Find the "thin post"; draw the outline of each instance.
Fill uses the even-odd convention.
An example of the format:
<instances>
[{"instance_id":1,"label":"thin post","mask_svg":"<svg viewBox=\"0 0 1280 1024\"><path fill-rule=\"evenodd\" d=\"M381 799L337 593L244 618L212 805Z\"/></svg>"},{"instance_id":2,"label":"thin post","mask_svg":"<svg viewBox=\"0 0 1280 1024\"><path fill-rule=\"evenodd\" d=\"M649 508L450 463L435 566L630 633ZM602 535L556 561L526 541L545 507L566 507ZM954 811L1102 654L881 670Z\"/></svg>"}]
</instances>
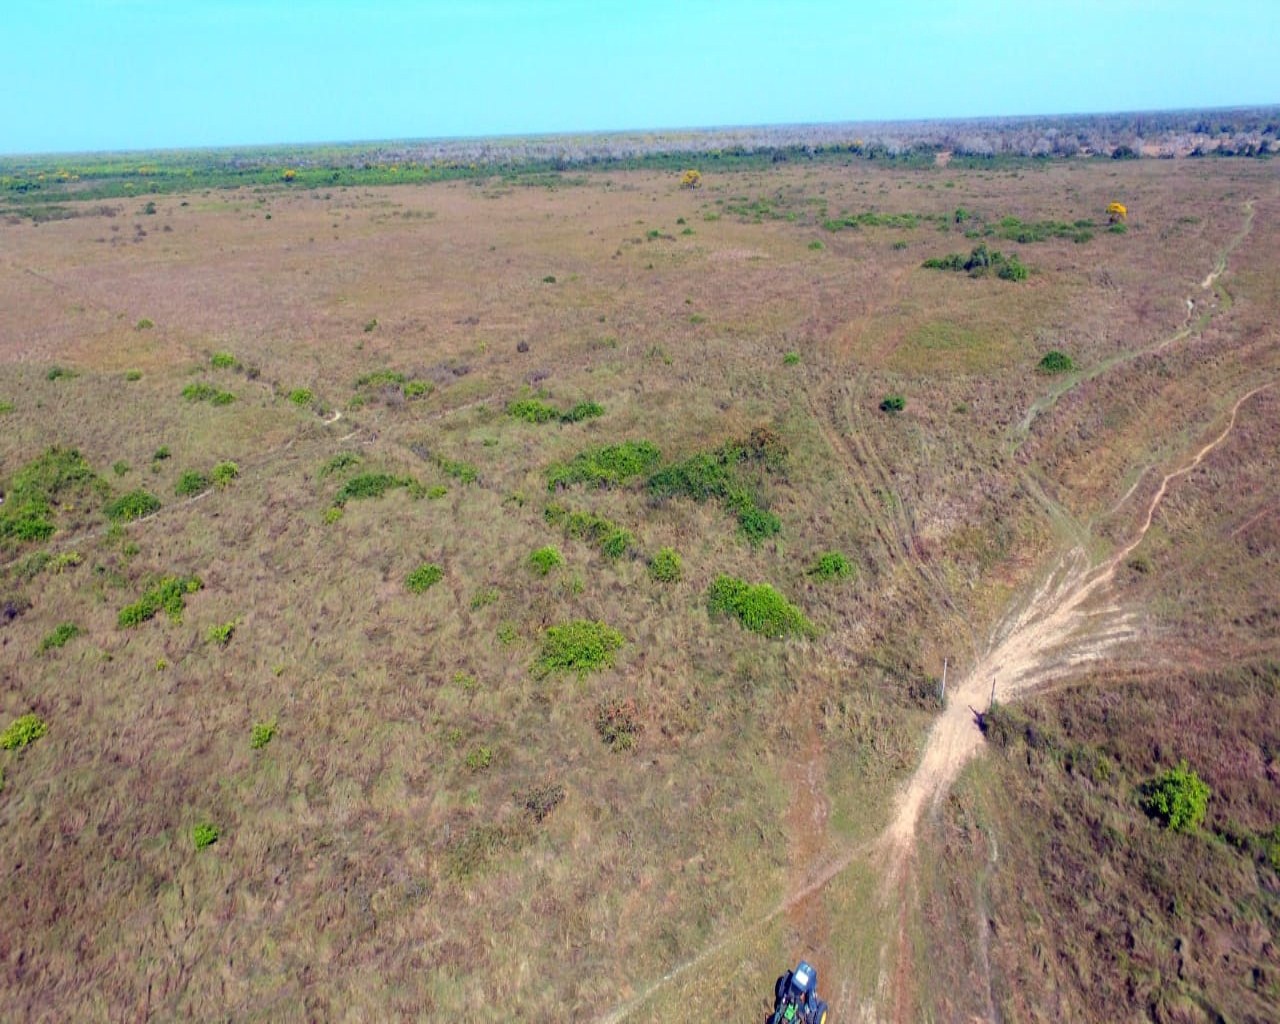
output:
<instances>
[{"instance_id":1,"label":"thin post","mask_svg":"<svg viewBox=\"0 0 1280 1024\"><path fill-rule=\"evenodd\" d=\"M945 689L947 670L947 658L944 657L944 668L940 685L940 702L945 704Z\"/></svg>"},{"instance_id":2,"label":"thin post","mask_svg":"<svg viewBox=\"0 0 1280 1024\"><path fill-rule=\"evenodd\" d=\"M994 703L995 690L996 682L994 677L992 683L991 694L989 702L988 710L989 712Z\"/></svg>"}]
</instances>

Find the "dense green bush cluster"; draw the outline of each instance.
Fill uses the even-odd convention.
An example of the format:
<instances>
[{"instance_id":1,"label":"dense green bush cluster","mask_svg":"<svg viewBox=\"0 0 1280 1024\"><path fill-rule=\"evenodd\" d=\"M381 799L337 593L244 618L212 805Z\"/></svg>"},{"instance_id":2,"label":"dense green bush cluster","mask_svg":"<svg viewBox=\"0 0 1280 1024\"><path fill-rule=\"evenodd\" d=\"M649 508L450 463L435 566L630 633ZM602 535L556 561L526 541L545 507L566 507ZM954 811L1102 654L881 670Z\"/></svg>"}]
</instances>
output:
<instances>
[{"instance_id":1,"label":"dense green bush cluster","mask_svg":"<svg viewBox=\"0 0 1280 1024\"><path fill-rule=\"evenodd\" d=\"M1073 371L1076 366L1069 355L1057 350L1051 350L1038 362L1038 369L1042 372L1049 374L1055 374Z\"/></svg>"},{"instance_id":2,"label":"dense green bush cluster","mask_svg":"<svg viewBox=\"0 0 1280 1024\"><path fill-rule=\"evenodd\" d=\"M745 628L771 638L781 638L789 635L810 636L814 634L814 628L801 610L789 602L769 584L751 584L733 577L722 575L715 579L708 590L708 611L733 614Z\"/></svg>"},{"instance_id":3,"label":"dense green bush cluster","mask_svg":"<svg viewBox=\"0 0 1280 1024\"><path fill-rule=\"evenodd\" d=\"M10 478L6 500L0 506L0 542L9 541L23 542L45 540L54 533L53 506L70 493L86 491L98 496L106 495L107 485L92 470L77 449L62 449L55 446L22 467Z\"/></svg>"},{"instance_id":4,"label":"dense green bush cluster","mask_svg":"<svg viewBox=\"0 0 1280 1024\"><path fill-rule=\"evenodd\" d=\"M1204 818L1211 793L1209 786L1202 781L1196 773L1188 768L1187 762L1183 760L1176 767L1169 769L1145 785L1143 795L1143 805L1147 812L1161 821L1168 828L1175 831L1191 831L1199 827Z\"/></svg>"},{"instance_id":5,"label":"dense green bush cluster","mask_svg":"<svg viewBox=\"0 0 1280 1024\"><path fill-rule=\"evenodd\" d=\"M206 401L217 406L225 406L235 401L235 396L231 393L223 390L205 382L192 382L184 387L180 395L189 402L197 402Z\"/></svg>"},{"instance_id":6,"label":"dense green bush cluster","mask_svg":"<svg viewBox=\"0 0 1280 1024\"><path fill-rule=\"evenodd\" d=\"M537 399L522 399L511 403L507 409L508 416L538 424L549 422L573 423L603 415L605 409L597 403L588 401L580 402L565 411Z\"/></svg>"},{"instance_id":7,"label":"dense green bush cluster","mask_svg":"<svg viewBox=\"0 0 1280 1024\"><path fill-rule=\"evenodd\" d=\"M553 502L545 508L544 517L548 523L561 526L567 535L582 539L599 547L603 553L612 558L619 558L635 547L635 539L632 533L613 521L586 511L572 510Z\"/></svg>"},{"instance_id":8,"label":"dense green bush cluster","mask_svg":"<svg viewBox=\"0 0 1280 1024\"><path fill-rule=\"evenodd\" d=\"M953 253L945 257L926 259L922 265L924 268L968 272L973 278L993 273L1001 279L1016 281L1024 280L1028 275L1028 270L1018 259L1016 255L1007 256L997 250L989 250L985 243L981 243L971 251L968 257Z\"/></svg>"},{"instance_id":9,"label":"dense green bush cluster","mask_svg":"<svg viewBox=\"0 0 1280 1024\"><path fill-rule=\"evenodd\" d=\"M742 441L729 443L714 451L697 453L685 460L665 467L652 475L647 484L650 494L659 500L681 495L701 503L714 498L736 517L740 530L749 542L757 544L781 531L781 521L776 515L761 507L748 489L739 480L734 468L743 463L756 462L771 468L779 467L786 458L786 448L770 430L758 429Z\"/></svg>"},{"instance_id":10,"label":"dense green bush cluster","mask_svg":"<svg viewBox=\"0 0 1280 1024\"><path fill-rule=\"evenodd\" d=\"M568 462L552 464L547 471L548 490L552 490L578 483L591 483L601 487L616 485L648 472L661 461L661 451L649 441L629 441L619 444L587 449Z\"/></svg>"},{"instance_id":11,"label":"dense green bush cluster","mask_svg":"<svg viewBox=\"0 0 1280 1024\"><path fill-rule=\"evenodd\" d=\"M0 748L12 750L23 748L43 736L47 731L47 723L38 715L32 713L21 716L13 721L0 735Z\"/></svg>"},{"instance_id":12,"label":"dense green bush cluster","mask_svg":"<svg viewBox=\"0 0 1280 1024\"><path fill-rule=\"evenodd\" d=\"M543 673L558 672L574 672L580 676L613 665L615 652L623 646L625 639L621 633L602 622L587 620L576 620L562 625L549 627L545 632L537 667Z\"/></svg>"},{"instance_id":13,"label":"dense green bush cluster","mask_svg":"<svg viewBox=\"0 0 1280 1024\"><path fill-rule=\"evenodd\" d=\"M155 585L148 589L138 601L123 608L118 615L118 625L122 628L135 627L153 618L163 609L174 623L181 622L187 596L200 590L203 582L196 576L184 577L169 576L161 578Z\"/></svg>"},{"instance_id":14,"label":"dense green bush cluster","mask_svg":"<svg viewBox=\"0 0 1280 1024\"><path fill-rule=\"evenodd\" d=\"M144 490L135 490L119 497L105 506L104 511L108 518L115 522L127 522L142 518L158 511L162 506L158 498Z\"/></svg>"},{"instance_id":15,"label":"dense green bush cluster","mask_svg":"<svg viewBox=\"0 0 1280 1024\"><path fill-rule=\"evenodd\" d=\"M682 576L682 559L678 552L669 547L663 547L658 550L650 561L649 566L650 575L655 581L667 583L678 582Z\"/></svg>"},{"instance_id":16,"label":"dense green bush cluster","mask_svg":"<svg viewBox=\"0 0 1280 1024\"><path fill-rule=\"evenodd\" d=\"M890 394L885 396L879 404L880 411L894 414L905 410L905 397L899 394Z\"/></svg>"},{"instance_id":17,"label":"dense green bush cluster","mask_svg":"<svg viewBox=\"0 0 1280 1024\"><path fill-rule=\"evenodd\" d=\"M443 578L443 571L441 567L433 563L425 563L408 574L405 580L405 587L412 593L419 594L424 592L437 583Z\"/></svg>"},{"instance_id":18,"label":"dense green bush cluster","mask_svg":"<svg viewBox=\"0 0 1280 1024\"><path fill-rule=\"evenodd\" d=\"M398 488L406 488L413 492L420 488L420 484L410 476L400 476L384 473L365 473L350 478L336 494L334 500L334 505L340 507L353 500L362 500L380 498L390 490Z\"/></svg>"}]
</instances>

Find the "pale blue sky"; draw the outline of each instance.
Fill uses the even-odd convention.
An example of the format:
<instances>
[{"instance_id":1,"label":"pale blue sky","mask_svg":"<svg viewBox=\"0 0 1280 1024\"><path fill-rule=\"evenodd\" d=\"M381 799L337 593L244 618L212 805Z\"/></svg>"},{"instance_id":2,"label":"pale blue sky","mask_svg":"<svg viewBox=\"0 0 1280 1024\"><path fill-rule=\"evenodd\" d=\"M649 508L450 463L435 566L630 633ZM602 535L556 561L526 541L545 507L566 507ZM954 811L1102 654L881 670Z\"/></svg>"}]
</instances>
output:
<instances>
[{"instance_id":1,"label":"pale blue sky","mask_svg":"<svg viewBox=\"0 0 1280 1024\"><path fill-rule=\"evenodd\" d=\"M413 138L599 130L1229 106L1280 103L1280 0L789 0L635 0L478 0L474 2L297 0L9 0L0 21L7 93L0 119L0 153Z\"/></svg>"}]
</instances>

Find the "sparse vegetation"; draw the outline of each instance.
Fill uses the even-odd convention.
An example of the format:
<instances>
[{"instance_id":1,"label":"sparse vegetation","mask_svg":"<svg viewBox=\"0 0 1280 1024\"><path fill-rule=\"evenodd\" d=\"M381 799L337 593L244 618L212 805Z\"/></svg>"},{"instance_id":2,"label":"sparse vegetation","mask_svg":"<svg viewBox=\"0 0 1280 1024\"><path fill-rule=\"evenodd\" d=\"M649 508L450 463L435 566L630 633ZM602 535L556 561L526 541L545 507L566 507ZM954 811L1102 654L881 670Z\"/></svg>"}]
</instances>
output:
<instances>
[{"instance_id":1,"label":"sparse vegetation","mask_svg":"<svg viewBox=\"0 0 1280 1024\"><path fill-rule=\"evenodd\" d=\"M233 620L225 623L212 625L206 630L205 637L206 642L221 647L228 647L237 627L237 622Z\"/></svg>"},{"instance_id":2,"label":"sparse vegetation","mask_svg":"<svg viewBox=\"0 0 1280 1024\"><path fill-rule=\"evenodd\" d=\"M547 506L544 515L547 522L561 527L568 536L575 537L596 545L609 558L619 558L631 551L635 545L635 539L632 533L618 524L598 515L580 510L573 510L553 502Z\"/></svg>"},{"instance_id":3,"label":"sparse vegetation","mask_svg":"<svg viewBox=\"0 0 1280 1024\"><path fill-rule=\"evenodd\" d=\"M317 473L320 478L326 477L360 465L363 459L356 453L349 451L342 451L335 455L322 465Z\"/></svg>"},{"instance_id":4,"label":"sparse vegetation","mask_svg":"<svg viewBox=\"0 0 1280 1024\"><path fill-rule=\"evenodd\" d=\"M572 423L603 415L604 411L603 407L597 403L586 401L578 403L566 410L562 410L538 399L522 399L511 403L506 410L509 416L536 424L551 422Z\"/></svg>"},{"instance_id":5,"label":"sparse vegetation","mask_svg":"<svg viewBox=\"0 0 1280 1024\"><path fill-rule=\"evenodd\" d=\"M41 640L39 649L42 653L52 649L58 649L63 647L72 639L80 635L82 630L74 623L63 622Z\"/></svg>"},{"instance_id":6,"label":"sparse vegetation","mask_svg":"<svg viewBox=\"0 0 1280 1024\"><path fill-rule=\"evenodd\" d=\"M75 497L90 499L106 494L107 486L94 472L78 450L61 448L55 446L18 469L8 481L8 492L0 506L0 545L46 540L55 533L54 509Z\"/></svg>"},{"instance_id":7,"label":"sparse vegetation","mask_svg":"<svg viewBox=\"0 0 1280 1024\"><path fill-rule=\"evenodd\" d=\"M1028 270L1018 259L1016 255L1007 256L997 250L989 250L985 243L981 243L973 249L967 258L958 254L951 254L945 257L926 259L922 266L929 269L964 271L973 277L981 277L993 273L998 277L1005 280L1018 281L1024 280L1028 275Z\"/></svg>"},{"instance_id":8,"label":"sparse vegetation","mask_svg":"<svg viewBox=\"0 0 1280 1024\"><path fill-rule=\"evenodd\" d=\"M196 576L184 577L168 576L162 578L146 591L138 601L123 608L118 615L119 628L133 628L154 618L160 611L164 611L172 623L181 623L187 597L202 589L202 581Z\"/></svg>"},{"instance_id":9,"label":"sparse vegetation","mask_svg":"<svg viewBox=\"0 0 1280 1024\"><path fill-rule=\"evenodd\" d=\"M184 387L181 394L183 398L190 402L208 402L216 406L226 406L235 401L235 395L205 382L192 382Z\"/></svg>"},{"instance_id":10,"label":"sparse vegetation","mask_svg":"<svg viewBox=\"0 0 1280 1024\"><path fill-rule=\"evenodd\" d=\"M596 707L595 727L603 742L612 752L623 752L633 749L642 728L636 703L633 698L603 700Z\"/></svg>"},{"instance_id":11,"label":"sparse vegetation","mask_svg":"<svg viewBox=\"0 0 1280 1024\"><path fill-rule=\"evenodd\" d=\"M386 473L365 473L350 478L336 494L333 504L340 507L353 500L367 500L381 497L392 489L405 488L413 491L421 486L410 476L398 476Z\"/></svg>"}]
</instances>

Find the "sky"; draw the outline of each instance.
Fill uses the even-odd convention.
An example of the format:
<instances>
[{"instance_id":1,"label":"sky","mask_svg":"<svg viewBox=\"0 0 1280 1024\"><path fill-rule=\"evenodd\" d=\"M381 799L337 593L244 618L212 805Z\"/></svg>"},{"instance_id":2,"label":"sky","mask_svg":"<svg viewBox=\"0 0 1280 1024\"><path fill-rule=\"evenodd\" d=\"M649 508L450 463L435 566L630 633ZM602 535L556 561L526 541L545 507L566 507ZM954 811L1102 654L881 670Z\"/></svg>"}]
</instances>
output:
<instances>
[{"instance_id":1,"label":"sky","mask_svg":"<svg viewBox=\"0 0 1280 1024\"><path fill-rule=\"evenodd\" d=\"M690 0L363 0L28 0L8 3L0 23L8 95L0 113L0 152L9 154L798 123L1145 110L1280 103L1280 3L1275 0Z\"/></svg>"}]
</instances>

